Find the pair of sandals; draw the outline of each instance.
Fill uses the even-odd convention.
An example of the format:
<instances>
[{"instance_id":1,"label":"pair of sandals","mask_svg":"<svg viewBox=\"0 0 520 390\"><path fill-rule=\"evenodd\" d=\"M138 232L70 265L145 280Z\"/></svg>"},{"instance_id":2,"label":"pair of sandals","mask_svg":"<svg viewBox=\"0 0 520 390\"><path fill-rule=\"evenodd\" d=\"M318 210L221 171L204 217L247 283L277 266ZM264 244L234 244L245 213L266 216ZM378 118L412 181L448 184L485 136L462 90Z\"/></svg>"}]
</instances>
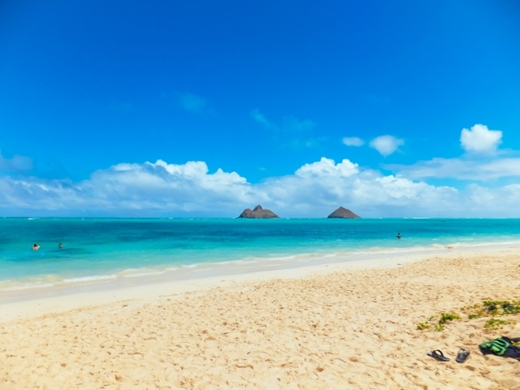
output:
<instances>
[{"instance_id":1,"label":"pair of sandals","mask_svg":"<svg viewBox=\"0 0 520 390\"><path fill-rule=\"evenodd\" d=\"M445 357L442 351L440 350L436 350L429 352L427 355L439 361L441 361L445 362L450 360L449 358ZM458 352L456 359L456 362L460 363L464 363L468 358L470 354L469 350L464 349L460 349Z\"/></svg>"}]
</instances>

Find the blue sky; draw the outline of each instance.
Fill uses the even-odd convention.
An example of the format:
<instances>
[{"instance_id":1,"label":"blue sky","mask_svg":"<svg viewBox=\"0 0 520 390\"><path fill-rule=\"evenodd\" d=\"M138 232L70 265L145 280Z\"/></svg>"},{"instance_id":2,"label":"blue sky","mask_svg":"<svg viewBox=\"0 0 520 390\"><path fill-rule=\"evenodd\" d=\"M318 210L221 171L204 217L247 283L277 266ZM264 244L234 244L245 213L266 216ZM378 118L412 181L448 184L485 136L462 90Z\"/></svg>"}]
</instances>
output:
<instances>
[{"instance_id":1,"label":"blue sky","mask_svg":"<svg viewBox=\"0 0 520 390\"><path fill-rule=\"evenodd\" d=\"M0 215L125 216L234 216L259 203L285 216L323 216L341 204L365 216L483 216L520 216L520 93L520 4L516 1L328 1L324 2L162 1L5 1L0 6Z\"/></svg>"}]
</instances>

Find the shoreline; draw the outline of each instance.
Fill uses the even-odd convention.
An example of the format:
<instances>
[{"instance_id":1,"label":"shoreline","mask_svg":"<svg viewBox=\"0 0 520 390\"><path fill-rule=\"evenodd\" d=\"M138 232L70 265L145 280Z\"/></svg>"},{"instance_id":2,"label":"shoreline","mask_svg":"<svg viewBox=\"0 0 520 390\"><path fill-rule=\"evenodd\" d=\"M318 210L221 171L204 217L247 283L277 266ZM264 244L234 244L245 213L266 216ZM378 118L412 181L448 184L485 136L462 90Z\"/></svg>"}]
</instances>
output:
<instances>
[{"instance_id":1,"label":"shoreline","mask_svg":"<svg viewBox=\"0 0 520 390\"><path fill-rule=\"evenodd\" d=\"M428 256L422 252L412 254L402 253L389 257L388 253L377 255L361 255L358 259L339 258L334 261L329 258L323 258L309 262L283 262L245 265L228 263L223 267L195 270L183 275L164 274L144 276L138 278L101 280L96 283L87 283L69 286L54 286L41 289L26 289L0 293L0 323L18 318L44 314L57 310L70 310L85 306L107 304L123 300L143 300L165 295L207 290L216 287L224 287L229 285L273 279L295 279L313 275L345 270L393 267L416 261Z\"/></svg>"},{"instance_id":2,"label":"shoreline","mask_svg":"<svg viewBox=\"0 0 520 390\"><path fill-rule=\"evenodd\" d=\"M237 262L233 261L211 264L207 267L187 267L178 272L152 272L136 277L121 277L47 286L43 288L26 288L0 292L0 323L14 319L43 314L53 310L70 310L85 306L107 304L122 300L148 299L162 295L179 294L235 284L272 279L284 279L303 278L313 275L347 271L392 268L434 257L456 257L462 255L474 255L479 252L492 254L498 251L509 251L520 248L520 244L508 242L499 244L489 243L482 244L476 249L472 247L457 247L445 246L441 248L407 248L403 250L381 250L310 256L306 260L298 259L290 261L265 261Z\"/></svg>"},{"instance_id":3,"label":"shoreline","mask_svg":"<svg viewBox=\"0 0 520 390\"><path fill-rule=\"evenodd\" d=\"M127 279L145 279L150 276L168 274L170 279L195 278L199 277L190 273L202 272L206 273L214 271L220 274L226 267L242 269L246 272L261 270L265 267L286 268L296 268L309 263L323 264L327 262L332 263L350 261L360 261L377 257L413 254L435 254L446 250L457 251L464 251L480 249L489 250L507 248L520 248L520 240L509 240L507 241L494 241L474 243L459 243L433 244L425 246L394 247L379 247L379 246L339 251L335 248L329 251L325 251L298 253L283 253L278 256L260 257L247 257L239 260L235 259L211 262L206 262L179 264L174 263L136 268L127 268L111 270L91 275L58 275L52 274L0 280L0 294L20 291L50 288L103 283Z\"/></svg>"},{"instance_id":4,"label":"shoreline","mask_svg":"<svg viewBox=\"0 0 520 390\"><path fill-rule=\"evenodd\" d=\"M494 241L475 243L464 243L432 244L427 246L393 247L379 247L357 248L346 251L339 251L335 249L328 252L323 251L291 254L283 254L279 256L263 257L251 257L238 260L228 260L212 262L204 262L184 264L164 264L139 268L130 268L120 269L87 275L57 275L53 274L27 277L12 279L0 280L0 304L5 301L4 296L25 295L38 291L43 293L53 290L73 290L90 286L95 290L101 285L110 284L117 286L132 285L131 280L135 280L137 285L161 282L168 280L175 280L194 279L208 276L213 273L217 275L237 274L261 271L265 269L274 269L297 268L311 264L322 264L363 261L386 256L402 256L419 254L424 255L440 253L447 250L468 251L479 249L487 250L520 247L520 240L510 240L506 241Z\"/></svg>"}]
</instances>

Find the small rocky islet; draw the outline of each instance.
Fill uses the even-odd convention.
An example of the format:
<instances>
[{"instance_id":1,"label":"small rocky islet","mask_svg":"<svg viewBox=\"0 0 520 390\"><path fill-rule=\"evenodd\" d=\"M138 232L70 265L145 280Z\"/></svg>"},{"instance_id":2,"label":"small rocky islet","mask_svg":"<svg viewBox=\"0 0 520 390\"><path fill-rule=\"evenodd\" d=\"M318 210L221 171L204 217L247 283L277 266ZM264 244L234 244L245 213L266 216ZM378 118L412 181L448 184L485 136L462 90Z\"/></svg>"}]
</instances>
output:
<instances>
[{"instance_id":1,"label":"small rocky islet","mask_svg":"<svg viewBox=\"0 0 520 390\"><path fill-rule=\"evenodd\" d=\"M326 218L328 218L352 219L360 219L361 217L351 211L350 210L343 207L340 207L337 209Z\"/></svg>"},{"instance_id":2,"label":"small rocky islet","mask_svg":"<svg viewBox=\"0 0 520 390\"><path fill-rule=\"evenodd\" d=\"M240 214L238 218L255 219L275 219L280 217L269 209L263 209L261 205L257 205L253 210L247 208ZM349 210L343 207L338 208L326 218L348 219L360 219L361 217Z\"/></svg>"},{"instance_id":3,"label":"small rocky islet","mask_svg":"<svg viewBox=\"0 0 520 390\"><path fill-rule=\"evenodd\" d=\"M261 205L258 205L252 210L248 208L243 211L238 218L259 219L275 219L280 217L274 213L270 210L266 209L263 209Z\"/></svg>"}]
</instances>

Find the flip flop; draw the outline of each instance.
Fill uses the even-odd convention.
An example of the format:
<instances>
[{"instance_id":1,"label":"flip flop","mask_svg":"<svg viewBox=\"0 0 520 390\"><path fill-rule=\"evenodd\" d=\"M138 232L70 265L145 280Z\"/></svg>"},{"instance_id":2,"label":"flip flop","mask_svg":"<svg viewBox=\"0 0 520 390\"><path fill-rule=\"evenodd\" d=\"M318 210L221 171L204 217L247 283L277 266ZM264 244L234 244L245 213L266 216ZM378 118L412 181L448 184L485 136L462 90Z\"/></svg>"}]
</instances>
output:
<instances>
[{"instance_id":1,"label":"flip flop","mask_svg":"<svg viewBox=\"0 0 520 390\"><path fill-rule=\"evenodd\" d=\"M440 350L435 350L428 353L426 354L429 356L439 361L449 361L450 359L444 356L443 352Z\"/></svg>"},{"instance_id":2,"label":"flip flop","mask_svg":"<svg viewBox=\"0 0 520 390\"><path fill-rule=\"evenodd\" d=\"M470 353L468 350L464 349L460 349L458 352L456 359L456 362L460 363L464 363L467 359L469 357Z\"/></svg>"}]
</instances>

